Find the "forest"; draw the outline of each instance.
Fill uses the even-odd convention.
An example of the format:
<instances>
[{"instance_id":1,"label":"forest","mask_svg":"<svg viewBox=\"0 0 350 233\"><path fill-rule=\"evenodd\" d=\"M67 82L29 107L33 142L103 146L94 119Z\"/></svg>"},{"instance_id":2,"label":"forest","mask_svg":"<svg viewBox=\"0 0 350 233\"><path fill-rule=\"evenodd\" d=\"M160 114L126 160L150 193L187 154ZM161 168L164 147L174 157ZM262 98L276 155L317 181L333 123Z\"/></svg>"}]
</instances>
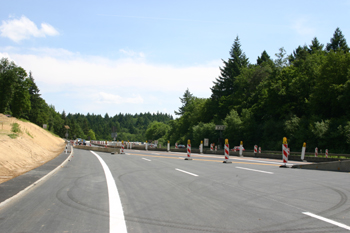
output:
<instances>
[{"instance_id":1,"label":"forest","mask_svg":"<svg viewBox=\"0 0 350 233\"><path fill-rule=\"evenodd\" d=\"M338 27L326 45L320 43L316 37L307 45L299 45L289 56L284 48L280 48L274 59L264 50L253 64L248 59L242 49L240 40L237 35L229 52L229 58L223 61L219 77L213 77L212 95L207 98L196 98L188 88L180 98L181 106L174 113L178 116L175 120L172 115L160 113L120 114L114 116L89 114L69 114L56 112L54 106L48 104L41 97L30 71L28 76L25 70L4 58L0 61L0 112L28 120L40 126L47 124L50 131L64 138L66 130L63 125L70 125L69 136L102 140L110 140L113 127L118 134L117 140L144 141L158 140L161 144L169 140L172 144L177 143L185 144L189 138L194 146L198 146L201 140L208 138L211 143L221 144L224 138L229 139L230 147L237 146L242 141L246 149L253 149L253 145L259 145L264 150L281 150L282 137L287 137L291 151L299 151L305 141L308 151L313 151L315 147L322 149L329 149L330 153L350 153L350 57L349 48L342 32ZM215 130L215 125L225 125L226 127L222 134Z\"/></svg>"}]
</instances>

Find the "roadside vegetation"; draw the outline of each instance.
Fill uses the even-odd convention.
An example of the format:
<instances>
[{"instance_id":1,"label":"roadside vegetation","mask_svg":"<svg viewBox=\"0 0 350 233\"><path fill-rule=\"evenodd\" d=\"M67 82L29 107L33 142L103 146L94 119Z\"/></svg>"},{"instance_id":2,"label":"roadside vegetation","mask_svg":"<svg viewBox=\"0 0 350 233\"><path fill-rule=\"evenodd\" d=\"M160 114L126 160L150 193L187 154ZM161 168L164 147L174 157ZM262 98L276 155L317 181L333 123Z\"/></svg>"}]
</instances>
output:
<instances>
[{"instance_id":1,"label":"roadside vegetation","mask_svg":"<svg viewBox=\"0 0 350 233\"><path fill-rule=\"evenodd\" d=\"M60 113L56 111L54 106L47 104L41 97L31 72L27 75L25 70L4 58L0 62L0 112L30 121L40 126L46 124L49 131L64 138L66 131L63 125L70 125L69 138L78 138L104 140L112 140L112 128L118 133L117 140L144 141L157 140L164 145L169 139L172 145L176 142L184 145L190 138L193 146L198 146L201 140L208 138L211 143L223 143L224 138L228 138L231 147L239 145L240 141L244 141L244 147L248 149L257 144L265 150L281 150L282 137L287 137L291 151L300 151L303 142L307 142L307 151L313 151L315 147L326 149L331 153L350 153L350 57L349 48L341 31L338 27L328 43L324 46L316 37L307 45L299 45L289 56L284 48L280 48L274 59L264 50L255 62L250 62L241 48L241 43L237 35L229 52L229 58L223 61L219 77L213 77L212 95L207 98L198 98L187 89L180 98L181 106L175 113L179 118L175 119L170 115L161 113L119 114L114 116L89 114L85 115ZM226 125L220 140L220 132L215 130L215 125Z\"/></svg>"}]
</instances>

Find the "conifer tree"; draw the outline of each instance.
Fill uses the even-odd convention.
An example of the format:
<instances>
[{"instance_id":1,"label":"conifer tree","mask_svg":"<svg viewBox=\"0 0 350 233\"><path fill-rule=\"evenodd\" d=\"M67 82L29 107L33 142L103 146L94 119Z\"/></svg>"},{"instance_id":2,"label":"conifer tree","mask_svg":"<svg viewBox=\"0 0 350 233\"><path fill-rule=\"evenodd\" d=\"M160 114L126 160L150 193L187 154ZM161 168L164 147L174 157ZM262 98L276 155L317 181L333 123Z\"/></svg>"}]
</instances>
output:
<instances>
[{"instance_id":1,"label":"conifer tree","mask_svg":"<svg viewBox=\"0 0 350 233\"><path fill-rule=\"evenodd\" d=\"M346 40L342 32L338 27L335 31L333 35L333 38L331 38L331 43L328 43L326 47L326 50L329 52L331 50L335 51L340 50L341 50L345 52L349 52L350 49L349 48L346 42Z\"/></svg>"}]
</instances>

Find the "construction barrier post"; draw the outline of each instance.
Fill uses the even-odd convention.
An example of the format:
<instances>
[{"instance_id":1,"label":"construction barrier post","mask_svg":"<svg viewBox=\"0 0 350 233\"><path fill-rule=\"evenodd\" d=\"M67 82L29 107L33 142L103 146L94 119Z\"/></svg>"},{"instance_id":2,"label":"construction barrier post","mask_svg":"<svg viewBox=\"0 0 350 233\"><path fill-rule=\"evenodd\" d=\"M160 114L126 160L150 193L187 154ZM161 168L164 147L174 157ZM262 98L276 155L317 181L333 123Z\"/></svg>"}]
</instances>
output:
<instances>
[{"instance_id":1,"label":"construction barrier post","mask_svg":"<svg viewBox=\"0 0 350 233\"><path fill-rule=\"evenodd\" d=\"M217 152L217 146L215 146L215 152Z\"/></svg>"},{"instance_id":2,"label":"construction barrier post","mask_svg":"<svg viewBox=\"0 0 350 233\"><path fill-rule=\"evenodd\" d=\"M301 160L304 161L305 157L306 145L305 141L303 144L301 156Z\"/></svg>"},{"instance_id":3,"label":"construction barrier post","mask_svg":"<svg viewBox=\"0 0 350 233\"><path fill-rule=\"evenodd\" d=\"M186 160L192 160L191 155L191 145L190 140L188 140L187 145L187 158L184 159Z\"/></svg>"},{"instance_id":4,"label":"construction barrier post","mask_svg":"<svg viewBox=\"0 0 350 233\"><path fill-rule=\"evenodd\" d=\"M146 140L145 145L145 150L148 151L148 144Z\"/></svg>"},{"instance_id":5,"label":"construction barrier post","mask_svg":"<svg viewBox=\"0 0 350 233\"><path fill-rule=\"evenodd\" d=\"M124 141L122 141L121 149L120 150L120 154L125 154L124 149Z\"/></svg>"},{"instance_id":6,"label":"construction barrier post","mask_svg":"<svg viewBox=\"0 0 350 233\"><path fill-rule=\"evenodd\" d=\"M328 149L326 149L325 152L325 157L328 158Z\"/></svg>"},{"instance_id":7,"label":"construction barrier post","mask_svg":"<svg viewBox=\"0 0 350 233\"><path fill-rule=\"evenodd\" d=\"M167 151L170 152L170 141L168 139L167 146Z\"/></svg>"},{"instance_id":8,"label":"construction barrier post","mask_svg":"<svg viewBox=\"0 0 350 233\"><path fill-rule=\"evenodd\" d=\"M214 146L212 142L210 146L210 151L213 151L213 146Z\"/></svg>"},{"instance_id":9,"label":"construction barrier post","mask_svg":"<svg viewBox=\"0 0 350 233\"><path fill-rule=\"evenodd\" d=\"M243 157L243 141L241 141L240 144L240 148L239 153L240 157Z\"/></svg>"},{"instance_id":10,"label":"construction barrier post","mask_svg":"<svg viewBox=\"0 0 350 233\"><path fill-rule=\"evenodd\" d=\"M259 147L259 154L261 154L261 147Z\"/></svg>"},{"instance_id":11,"label":"construction barrier post","mask_svg":"<svg viewBox=\"0 0 350 233\"><path fill-rule=\"evenodd\" d=\"M201 141L200 148L199 147L200 151L200 154L203 154L203 141Z\"/></svg>"},{"instance_id":12,"label":"construction barrier post","mask_svg":"<svg viewBox=\"0 0 350 233\"><path fill-rule=\"evenodd\" d=\"M178 145L179 144L175 143L175 149L178 149Z\"/></svg>"},{"instance_id":13,"label":"construction barrier post","mask_svg":"<svg viewBox=\"0 0 350 233\"><path fill-rule=\"evenodd\" d=\"M279 166L281 167L287 167L288 159L288 149L287 138L285 137L283 138L282 151L282 157L284 165Z\"/></svg>"},{"instance_id":14,"label":"construction barrier post","mask_svg":"<svg viewBox=\"0 0 350 233\"><path fill-rule=\"evenodd\" d=\"M228 139L225 139L224 153L225 159L223 162L224 163L232 163L232 161L229 161L229 146Z\"/></svg>"},{"instance_id":15,"label":"construction barrier post","mask_svg":"<svg viewBox=\"0 0 350 233\"><path fill-rule=\"evenodd\" d=\"M318 148L316 146L315 151L315 157L319 156L318 155Z\"/></svg>"},{"instance_id":16,"label":"construction barrier post","mask_svg":"<svg viewBox=\"0 0 350 233\"><path fill-rule=\"evenodd\" d=\"M254 156L256 156L257 155L257 151L258 147L256 144L254 147Z\"/></svg>"}]
</instances>

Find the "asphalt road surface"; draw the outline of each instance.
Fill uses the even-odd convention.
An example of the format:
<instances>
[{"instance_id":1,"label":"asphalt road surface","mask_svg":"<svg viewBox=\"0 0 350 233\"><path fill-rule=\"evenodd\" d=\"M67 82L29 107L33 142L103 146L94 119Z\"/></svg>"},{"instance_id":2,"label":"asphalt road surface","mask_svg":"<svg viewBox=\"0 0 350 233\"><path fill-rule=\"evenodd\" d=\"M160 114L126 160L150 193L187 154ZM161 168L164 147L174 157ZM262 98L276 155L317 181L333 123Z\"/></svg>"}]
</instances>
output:
<instances>
[{"instance_id":1,"label":"asphalt road surface","mask_svg":"<svg viewBox=\"0 0 350 233\"><path fill-rule=\"evenodd\" d=\"M50 177L19 197L0 208L0 232L10 233L15 232L130 232L248 232L256 233L271 232L350 232L350 173L344 173L284 168L280 168L280 161L250 158L230 157L231 163L222 163L224 156L192 155L193 161L184 160L187 154L181 153L126 150L126 154L114 154L74 149L74 158Z\"/></svg>"}]
</instances>

